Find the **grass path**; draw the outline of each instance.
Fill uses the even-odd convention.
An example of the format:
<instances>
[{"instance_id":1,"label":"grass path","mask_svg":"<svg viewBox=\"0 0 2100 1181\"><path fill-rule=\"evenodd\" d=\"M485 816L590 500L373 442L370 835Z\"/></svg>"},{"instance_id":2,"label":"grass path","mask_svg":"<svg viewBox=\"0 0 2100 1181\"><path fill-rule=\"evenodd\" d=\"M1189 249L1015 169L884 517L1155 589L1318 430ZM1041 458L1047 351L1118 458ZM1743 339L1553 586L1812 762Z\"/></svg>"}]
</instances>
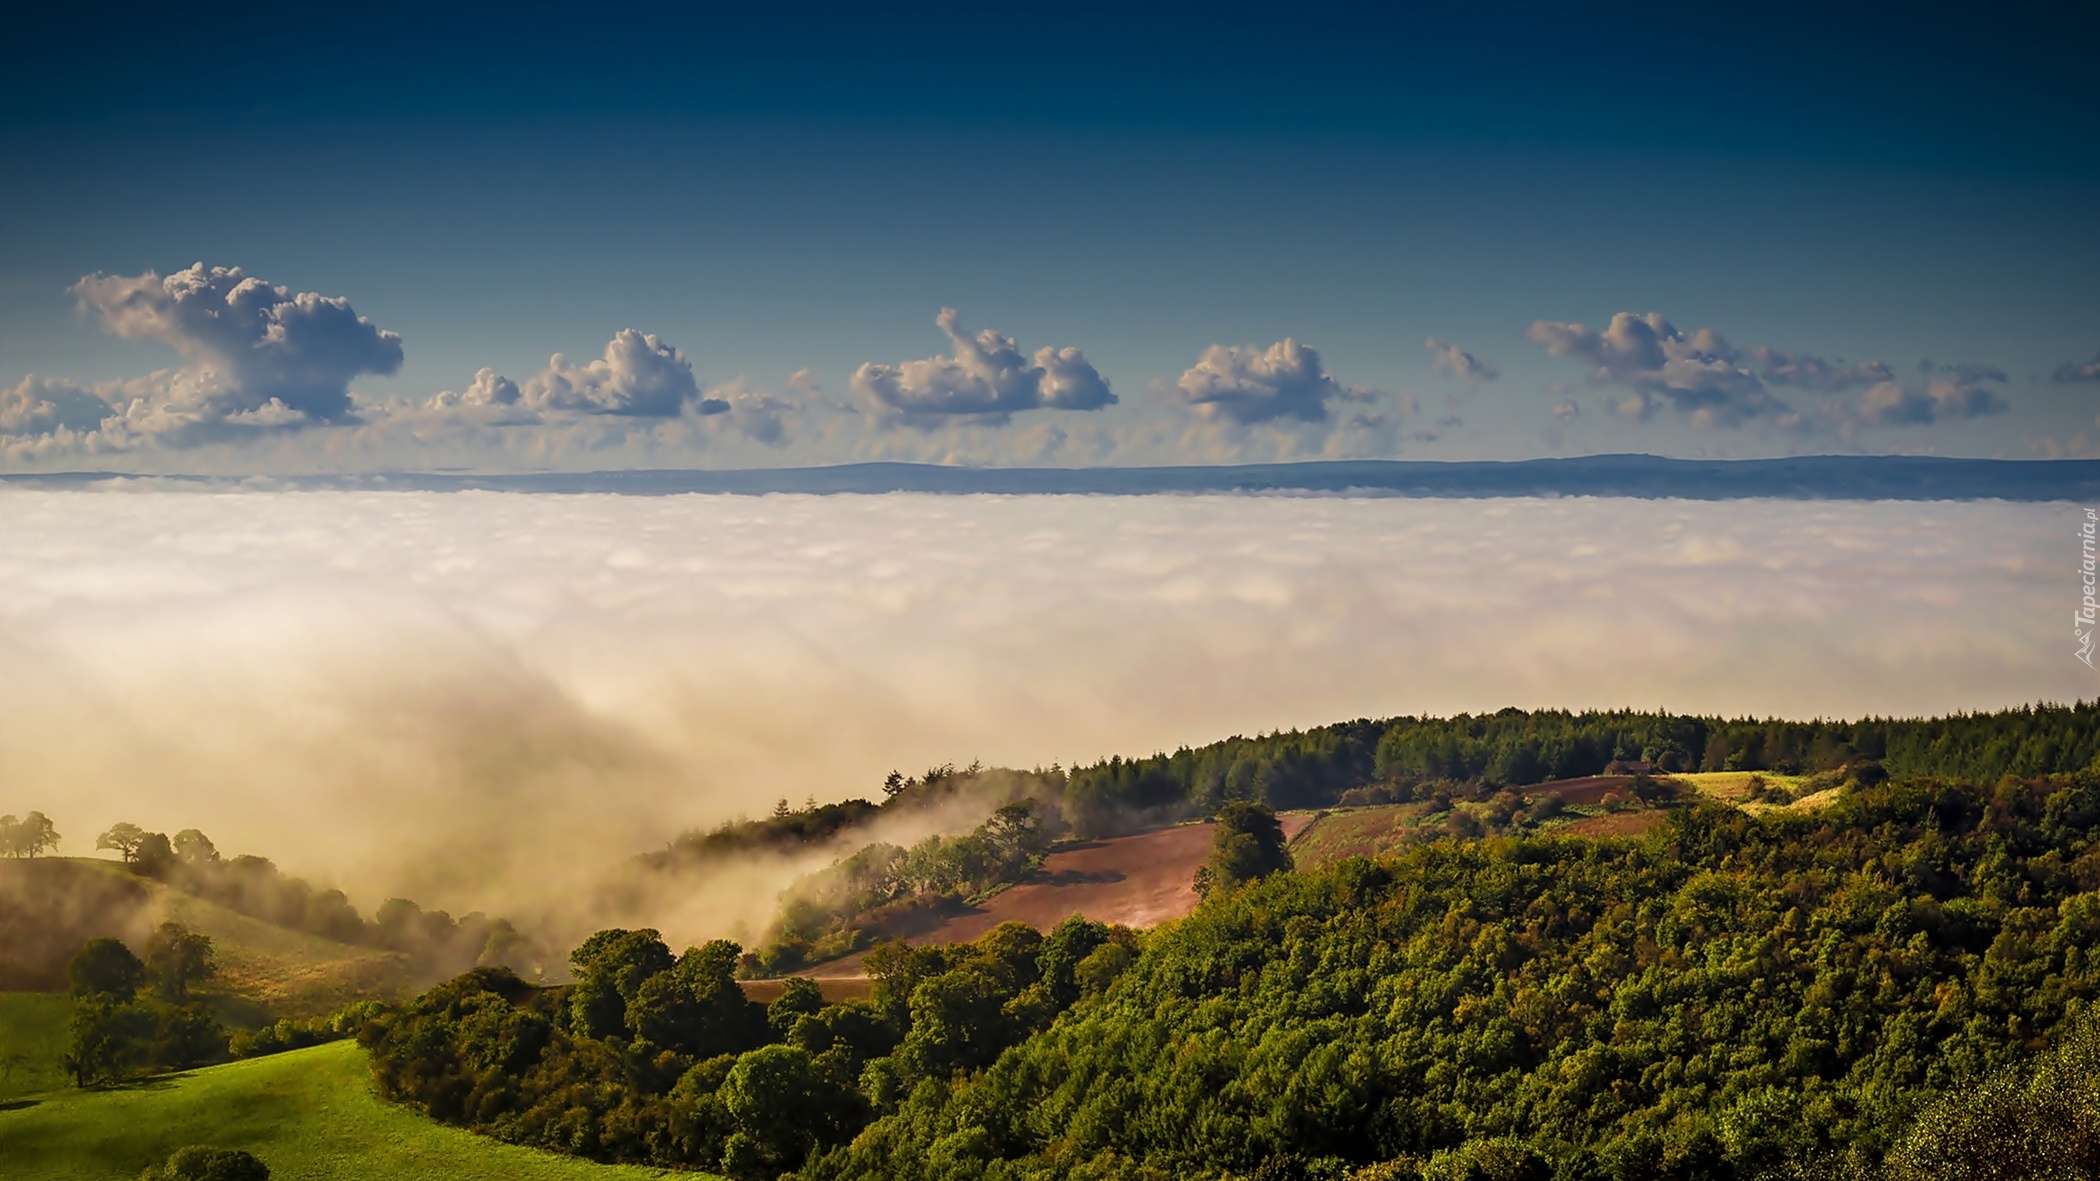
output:
<instances>
[{"instance_id":1,"label":"grass path","mask_svg":"<svg viewBox=\"0 0 2100 1181\"><path fill-rule=\"evenodd\" d=\"M594 1163L497 1142L442 1125L377 1099L371 1088L364 1052L351 1042L336 1043L199 1070L109 1091L60 1091L0 1104L0 1174L13 1181L133 1181L145 1166L188 1144L203 1144L254 1151L281 1181L634 1181L645 1178L706 1176Z\"/></svg>"}]
</instances>

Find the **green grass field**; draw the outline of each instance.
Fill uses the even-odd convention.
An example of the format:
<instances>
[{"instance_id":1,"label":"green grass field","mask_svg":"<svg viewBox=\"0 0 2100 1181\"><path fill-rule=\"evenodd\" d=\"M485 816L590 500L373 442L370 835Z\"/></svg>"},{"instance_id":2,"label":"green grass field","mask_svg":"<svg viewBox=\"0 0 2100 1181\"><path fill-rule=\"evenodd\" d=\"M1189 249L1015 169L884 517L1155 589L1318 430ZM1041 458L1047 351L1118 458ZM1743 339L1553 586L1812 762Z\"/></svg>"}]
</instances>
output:
<instances>
[{"instance_id":1,"label":"green grass field","mask_svg":"<svg viewBox=\"0 0 2100 1181\"><path fill-rule=\"evenodd\" d=\"M352 1042L337 1043L168 1076L109 1091L62 1090L0 1104L0 1172L12 1181L133 1181L145 1166L190 1143L247 1149L262 1159L280 1181L638 1181L642 1178L705 1176L593 1163L497 1142L442 1125L379 1100L371 1089L364 1053Z\"/></svg>"},{"instance_id":2,"label":"green grass field","mask_svg":"<svg viewBox=\"0 0 2100 1181\"><path fill-rule=\"evenodd\" d=\"M71 1013L71 1000L63 995L36 993L0 993L0 1103L66 1086L69 1081L59 1065L64 1049L66 1023Z\"/></svg>"}]
</instances>

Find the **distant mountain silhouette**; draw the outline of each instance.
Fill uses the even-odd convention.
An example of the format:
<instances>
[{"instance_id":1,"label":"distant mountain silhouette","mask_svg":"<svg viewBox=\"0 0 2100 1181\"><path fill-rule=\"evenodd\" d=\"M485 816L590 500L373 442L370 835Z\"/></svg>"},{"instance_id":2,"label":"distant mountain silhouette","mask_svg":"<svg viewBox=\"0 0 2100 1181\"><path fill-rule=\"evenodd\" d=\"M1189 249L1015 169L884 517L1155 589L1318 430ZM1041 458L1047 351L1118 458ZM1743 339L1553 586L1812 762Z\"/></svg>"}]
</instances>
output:
<instances>
[{"instance_id":1,"label":"distant mountain silhouette","mask_svg":"<svg viewBox=\"0 0 2100 1181\"><path fill-rule=\"evenodd\" d=\"M1592 496L1717 500L1743 499L2100 501L2100 460L2000 460L1907 456L1822 456L1745 460L1682 460L1643 455L1600 455L1570 458L1459 462L1359 460L1233 465L1059 468L983 468L902 463L868 463L818 467L729 470L672 469L565 473L470 474L405 472L268 478L241 482L229 477L141 477L180 484L424 490L489 490L646 495L689 493L766 493L1117 494L1275 492L1458 498ZM119 473L84 473L0 475L0 481L20 486L66 487L127 478Z\"/></svg>"}]
</instances>

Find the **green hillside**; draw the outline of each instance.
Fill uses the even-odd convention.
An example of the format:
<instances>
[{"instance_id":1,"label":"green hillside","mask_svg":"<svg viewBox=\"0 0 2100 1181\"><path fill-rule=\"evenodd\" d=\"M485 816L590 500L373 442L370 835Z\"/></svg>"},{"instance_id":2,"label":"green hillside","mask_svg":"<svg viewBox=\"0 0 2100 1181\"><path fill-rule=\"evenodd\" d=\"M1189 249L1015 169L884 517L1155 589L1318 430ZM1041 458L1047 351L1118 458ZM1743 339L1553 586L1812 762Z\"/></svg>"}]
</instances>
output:
<instances>
[{"instance_id":1,"label":"green hillside","mask_svg":"<svg viewBox=\"0 0 2100 1181\"><path fill-rule=\"evenodd\" d=\"M198 1143L251 1150L285 1181L402 1181L411 1177L461 1181L632 1181L671 1175L652 1169L603 1165L505 1144L434 1123L406 1109L384 1104L372 1093L364 1052L351 1042L336 1043L169 1076L110 1091L64 1090L0 1105L0 1158L11 1181L133 1181L144 1167L182 1146Z\"/></svg>"},{"instance_id":2,"label":"green hillside","mask_svg":"<svg viewBox=\"0 0 2100 1181\"><path fill-rule=\"evenodd\" d=\"M212 939L219 972L210 988L265 1006L274 1017L302 1017L328 1013L355 999L403 997L432 982L416 977L407 956L397 952L345 943L266 922L157 882L147 882L152 922L175 921Z\"/></svg>"},{"instance_id":3,"label":"green hillside","mask_svg":"<svg viewBox=\"0 0 2100 1181\"><path fill-rule=\"evenodd\" d=\"M66 1022L71 1010L71 1000L63 995L28 993L0 992L0 1103L66 1086L68 1081L59 1064L64 1048Z\"/></svg>"},{"instance_id":4,"label":"green hillside","mask_svg":"<svg viewBox=\"0 0 2100 1181\"><path fill-rule=\"evenodd\" d=\"M119 862L93 858L0 859L0 899L13 899L0 909L0 946L22 949L11 972L0 972L0 989L51 990L64 988L64 965L87 939L113 935L139 949L152 926L171 919L212 938L219 974L205 990L242 1003L225 1006L229 1021L266 1009L271 1017L302 1017L327 1013L354 999L406 996L433 981L415 977L408 957L394 951L345 943L275 925L131 872Z\"/></svg>"}]
</instances>

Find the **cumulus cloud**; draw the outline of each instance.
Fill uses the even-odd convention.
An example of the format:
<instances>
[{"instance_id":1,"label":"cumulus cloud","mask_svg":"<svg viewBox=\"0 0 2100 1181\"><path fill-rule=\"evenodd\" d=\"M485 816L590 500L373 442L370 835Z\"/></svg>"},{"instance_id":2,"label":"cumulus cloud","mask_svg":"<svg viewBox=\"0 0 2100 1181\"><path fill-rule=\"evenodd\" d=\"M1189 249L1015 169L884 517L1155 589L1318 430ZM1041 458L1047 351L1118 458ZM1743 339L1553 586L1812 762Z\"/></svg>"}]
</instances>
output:
<instances>
[{"instance_id":1,"label":"cumulus cloud","mask_svg":"<svg viewBox=\"0 0 2100 1181\"><path fill-rule=\"evenodd\" d=\"M398 371L403 359L401 338L357 314L346 299L307 292L295 294L231 267L206 267L201 263L164 277L150 270L135 276L89 275L73 287L84 308L95 310L104 329L120 337L156 339L178 350L194 370L208 371L213 377L190 384L202 399L193 408L199 417L227 418L260 413L283 417L274 407L324 423L350 417L349 382L362 374L388 375Z\"/></svg>"},{"instance_id":2,"label":"cumulus cloud","mask_svg":"<svg viewBox=\"0 0 2100 1181\"><path fill-rule=\"evenodd\" d=\"M1592 381L1601 385L1616 385L1631 392L1614 407L1623 416L1644 420L1665 404L1699 425L1732 428L1758 418L1791 427L1801 420L1785 403L1771 394L1757 375L1741 363L1736 352L1718 333L1706 328L1686 335L1656 312L1644 316L1621 311L1601 333L1578 323L1537 321L1526 335L1551 355L1584 360L1592 366Z\"/></svg>"},{"instance_id":3,"label":"cumulus cloud","mask_svg":"<svg viewBox=\"0 0 2100 1181\"><path fill-rule=\"evenodd\" d=\"M1362 716L1540 706L1647 705L1737 715L1902 715L2089 694L2057 640L2062 515L2030 505L1226 497L643 497L468 494L0 492L0 775L15 809L43 808L66 834L91 834L123 818L166 832L197 825L228 849L269 854L293 871L336 879L364 906L399 891L431 905L517 915L534 898L559 906L568 879L664 843L681 827L766 811L779 796L871 794L889 769L956 760L1027 766L1170 749L1227 735ZM635 916L684 940L730 933L731 913Z\"/></svg>"},{"instance_id":4,"label":"cumulus cloud","mask_svg":"<svg viewBox=\"0 0 2100 1181\"><path fill-rule=\"evenodd\" d=\"M1898 381L1887 363L1833 360L1762 346L1737 349L1713 329L1682 332L1661 315L1620 312L1601 333L1576 323L1535 321L1527 335L1552 356L1578 359L1590 364L1592 383L1624 391L1607 403L1613 413L1633 421L1646 421L1669 409L1699 426L1733 428L1758 420L1789 431L1833 430L1847 437L1861 427L1925 425L2003 412L2008 406L1991 384L2005 382L2005 374L1995 366L1976 363L1922 366L1923 381ZM1791 386L1827 395L1864 387L1857 404L1831 403L1800 412L1770 391L1771 386Z\"/></svg>"},{"instance_id":5,"label":"cumulus cloud","mask_svg":"<svg viewBox=\"0 0 2100 1181\"><path fill-rule=\"evenodd\" d=\"M1206 419L1243 425L1283 420L1328 422L1337 402L1374 400L1377 392L1343 385L1329 374L1316 350L1289 337L1266 348L1211 345L1178 380L1173 390L1178 399Z\"/></svg>"},{"instance_id":6,"label":"cumulus cloud","mask_svg":"<svg viewBox=\"0 0 2100 1181\"><path fill-rule=\"evenodd\" d=\"M2100 353L2096 353L2095 359L2081 363L2075 362L2067 362L2059 367L2054 373L2052 379L2056 383L2065 384L2079 382L2100 382Z\"/></svg>"},{"instance_id":7,"label":"cumulus cloud","mask_svg":"<svg viewBox=\"0 0 2100 1181\"><path fill-rule=\"evenodd\" d=\"M954 345L954 355L904 362L896 366L864 362L851 377L852 388L888 413L919 422L953 416L971 416L1002 422L1014 413L1033 409L1098 410L1118 401L1103 378L1077 348L1040 348L1029 361L1019 350L1014 340L988 328L971 337L961 328L957 311L944 307L935 320Z\"/></svg>"},{"instance_id":8,"label":"cumulus cloud","mask_svg":"<svg viewBox=\"0 0 2100 1181\"><path fill-rule=\"evenodd\" d=\"M1908 384L1892 381L1879 383L1866 391L1855 417L1860 425L1921 425L2003 413L2010 408L2005 400L1990 384L2006 382L2006 375L1994 366L1969 364L1931 368L1923 384Z\"/></svg>"},{"instance_id":9,"label":"cumulus cloud","mask_svg":"<svg viewBox=\"0 0 2100 1181\"><path fill-rule=\"evenodd\" d=\"M1433 336L1425 340L1425 347L1434 354L1433 368L1444 371L1469 382L1494 381L1498 376L1498 370L1492 363L1481 359L1455 345Z\"/></svg>"},{"instance_id":10,"label":"cumulus cloud","mask_svg":"<svg viewBox=\"0 0 2100 1181\"><path fill-rule=\"evenodd\" d=\"M514 446L522 433L536 458L640 445L653 450L690 449L728 431L774 448L787 442L787 420L804 407L796 397L775 394L742 377L703 390L685 353L657 337L628 327L615 334L600 357L580 366L555 353L546 368L518 382L490 368L479 369L465 391L443 391L418 406L377 407L369 415L378 433L407 428L427 443L475 438L501 446ZM788 379L792 393L816 393L814 380L803 369ZM524 432L504 432L513 427L533 428Z\"/></svg>"},{"instance_id":11,"label":"cumulus cloud","mask_svg":"<svg viewBox=\"0 0 2100 1181\"><path fill-rule=\"evenodd\" d=\"M518 387L516 400L529 408L640 417L669 417L679 415L689 402L697 402L701 396L689 361L681 350L634 328L621 328L607 344L601 356L583 365L570 364L562 354L554 354L547 367Z\"/></svg>"},{"instance_id":12,"label":"cumulus cloud","mask_svg":"<svg viewBox=\"0 0 2100 1181\"><path fill-rule=\"evenodd\" d=\"M28 375L13 388L0 391L0 435L35 436L64 431L87 432L96 429L113 409L106 401L74 383L59 379Z\"/></svg>"}]
</instances>

